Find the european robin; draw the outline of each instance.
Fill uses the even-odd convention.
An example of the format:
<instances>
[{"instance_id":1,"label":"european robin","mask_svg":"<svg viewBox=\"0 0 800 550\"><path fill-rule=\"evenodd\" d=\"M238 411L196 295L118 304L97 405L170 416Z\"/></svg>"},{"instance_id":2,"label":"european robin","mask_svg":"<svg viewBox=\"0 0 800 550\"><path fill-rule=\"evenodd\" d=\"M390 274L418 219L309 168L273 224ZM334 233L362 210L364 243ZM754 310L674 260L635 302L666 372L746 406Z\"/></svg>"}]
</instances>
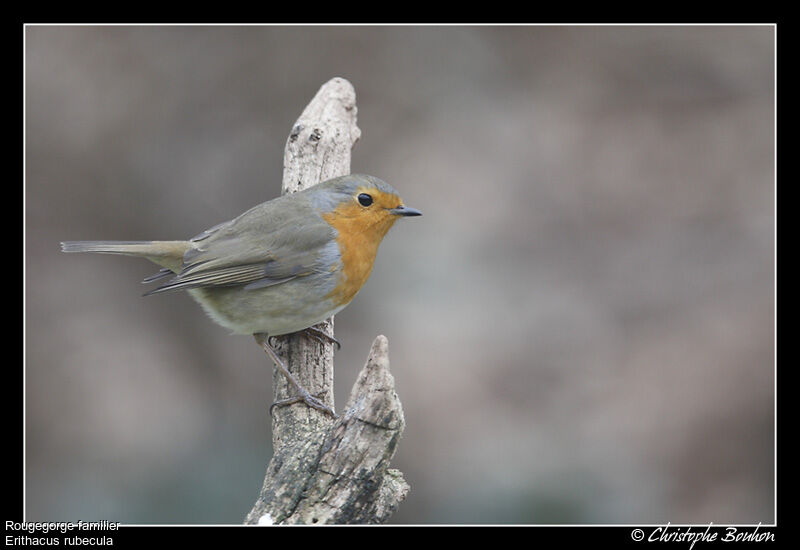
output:
<instances>
[{"instance_id":1,"label":"european robin","mask_svg":"<svg viewBox=\"0 0 800 550\"><path fill-rule=\"evenodd\" d=\"M375 176L353 174L328 180L305 190L268 201L254 207L234 219L217 225L188 240L170 241L74 241L61 243L63 252L93 252L143 257L163 267L158 273L145 279L144 283L164 282L144 295L186 289L214 321L238 334L252 334L297 391L298 396L277 402L273 406L301 402L335 416L333 411L299 384L277 355L270 343L270 337L306 330L318 338L331 338L311 327L340 311L350 303L371 273L379 245L398 217L421 216L421 211L405 206L396 190Z\"/></svg>"}]
</instances>

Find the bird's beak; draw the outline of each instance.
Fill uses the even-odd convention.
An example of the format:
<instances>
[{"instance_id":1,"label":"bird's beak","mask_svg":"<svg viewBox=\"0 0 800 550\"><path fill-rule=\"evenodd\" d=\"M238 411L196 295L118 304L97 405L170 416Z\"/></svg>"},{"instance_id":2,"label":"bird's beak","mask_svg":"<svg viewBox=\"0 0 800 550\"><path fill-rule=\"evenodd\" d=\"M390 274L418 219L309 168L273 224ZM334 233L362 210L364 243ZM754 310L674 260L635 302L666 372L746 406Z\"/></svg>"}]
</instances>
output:
<instances>
[{"instance_id":1,"label":"bird's beak","mask_svg":"<svg viewBox=\"0 0 800 550\"><path fill-rule=\"evenodd\" d=\"M390 213L395 215L402 216L421 216L422 212L416 209L401 205L396 208L390 209L389 210Z\"/></svg>"}]
</instances>

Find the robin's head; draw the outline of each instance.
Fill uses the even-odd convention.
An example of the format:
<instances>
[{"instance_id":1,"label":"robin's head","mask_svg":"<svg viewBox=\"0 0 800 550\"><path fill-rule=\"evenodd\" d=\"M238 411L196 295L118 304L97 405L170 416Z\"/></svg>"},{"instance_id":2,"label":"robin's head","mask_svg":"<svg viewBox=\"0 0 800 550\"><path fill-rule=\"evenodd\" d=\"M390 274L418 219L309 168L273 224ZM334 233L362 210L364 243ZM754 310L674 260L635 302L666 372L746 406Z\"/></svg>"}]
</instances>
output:
<instances>
[{"instance_id":1,"label":"robin's head","mask_svg":"<svg viewBox=\"0 0 800 550\"><path fill-rule=\"evenodd\" d=\"M405 206L397 191L387 183L373 176L354 174L326 181L310 189L316 190L312 198L312 204L320 210L323 218L339 231L361 233L364 237L376 240L376 246L398 218L409 216L419 216L423 214L418 210Z\"/></svg>"},{"instance_id":2,"label":"robin's head","mask_svg":"<svg viewBox=\"0 0 800 550\"><path fill-rule=\"evenodd\" d=\"M335 231L341 260L331 265L331 271L339 274L338 283L328 296L338 305L347 305L369 277L381 240L399 217L422 215L420 211L404 205L396 190L378 178L366 175L350 175L323 182L306 190L309 202Z\"/></svg>"}]
</instances>

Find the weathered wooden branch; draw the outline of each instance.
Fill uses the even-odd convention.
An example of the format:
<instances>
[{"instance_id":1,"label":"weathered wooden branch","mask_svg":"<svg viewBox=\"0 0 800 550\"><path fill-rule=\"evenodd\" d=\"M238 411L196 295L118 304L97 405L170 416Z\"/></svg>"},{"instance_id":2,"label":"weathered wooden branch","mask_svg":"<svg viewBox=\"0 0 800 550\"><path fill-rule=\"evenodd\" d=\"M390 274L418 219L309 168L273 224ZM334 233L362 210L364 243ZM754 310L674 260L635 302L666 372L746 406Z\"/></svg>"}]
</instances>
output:
<instances>
[{"instance_id":1,"label":"weathered wooden branch","mask_svg":"<svg viewBox=\"0 0 800 550\"><path fill-rule=\"evenodd\" d=\"M274 451L257 501L245 520L247 524L298 523L380 523L387 520L407 494L409 487L399 471L388 468L404 426L403 410L394 388L394 379L389 372L388 339L378 335L373 344L367 362L352 390L347 406L337 419L302 404L276 408L272 422ZM355 91L349 82L341 78L334 78L322 86L295 124L287 141L284 158L283 193L296 192L331 178L350 173L351 149L360 136L356 121ZM291 372L305 388L333 407L333 347L301 334L276 338L275 347ZM278 370L273 368L274 400L292 397L292 389ZM315 326L333 337L333 317Z\"/></svg>"}]
</instances>

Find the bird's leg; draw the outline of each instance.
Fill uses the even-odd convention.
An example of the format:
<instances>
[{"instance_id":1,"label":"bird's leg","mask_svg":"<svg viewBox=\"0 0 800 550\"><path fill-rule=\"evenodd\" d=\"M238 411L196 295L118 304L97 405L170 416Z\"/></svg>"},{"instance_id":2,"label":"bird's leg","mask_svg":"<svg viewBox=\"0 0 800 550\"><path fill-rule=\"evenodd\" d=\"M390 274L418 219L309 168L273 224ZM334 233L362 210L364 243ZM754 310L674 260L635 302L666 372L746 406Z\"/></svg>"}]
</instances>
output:
<instances>
[{"instance_id":1,"label":"bird's leg","mask_svg":"<svg viewBox=\"0 0 800 550\"><path fill-rule=\"evenodd\" d=\"M341 350L341 343L334 337L329 335L323 331L312 326L302 330L301 332L323 344L327 343L330 344L335 345L337 350Z\"/></svg>"},{"instance_id":2,"label":"bird's leg","mask_svg":"<svg viewBox=\"0 0 800 550\"><path fill-rule=\"evenodd\" d=\"M304 396L296 396L273 402L268 409L270 417L273 417L273 409L276 407L289 405L300 402L304 402L311 407L316 408L331 415L334 419L339 417L329 408L323 404L323 408L318 407L312 403L308 402ZM325 393L324 391L312 396L312 401L319 401L320 403Z\"/></svg>"},{"instance_id":3,"label":"bird's leg","mask_svg":"<svg viewBox=\"0 0 800 550\"><path fill-rule=\"evenodd\" d=\"M327 405L321 400L322 392L316 396L313 395L301 385L289 371L269 342L269 337L264 333L258 333L253 335L256 341L269 356L289 382L298 394L297 396L277 401L270 406L269 411L271 417L274 407L288 405L302 401L307 405L311 407L331 415L335 419L337 416L333 409Z\"/></svg>"}]
</instances>

